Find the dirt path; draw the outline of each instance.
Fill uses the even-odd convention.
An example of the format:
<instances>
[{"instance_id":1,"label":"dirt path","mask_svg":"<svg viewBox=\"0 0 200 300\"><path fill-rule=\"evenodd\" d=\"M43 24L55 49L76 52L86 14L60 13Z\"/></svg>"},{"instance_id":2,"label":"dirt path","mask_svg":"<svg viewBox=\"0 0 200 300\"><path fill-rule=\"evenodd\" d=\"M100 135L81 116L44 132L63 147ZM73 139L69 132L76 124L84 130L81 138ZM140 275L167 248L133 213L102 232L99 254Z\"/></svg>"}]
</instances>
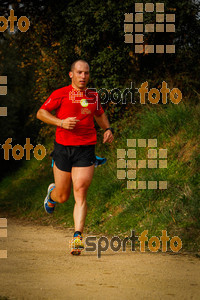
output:
<instances>
[{"instance_id":1,"label":"dirt path","mask_svg":"<svg viewBox=\"0 0 200 300\"><path fill-rule=\"evenodd\" d=\"M200 299L200 260L194 257L182 255L173 255L165 254L132 252L129 250L125 253L120 251L115 253L110 250L102 254L102 257L98 259L96 252L88 253L84 253L78 257L70 256L68 245L72 235L72 230L57 229L50 226L40 226L27 224L23 224L8 218L8 238L0 238L0 249L7 249L8 253L8 259L0 259L0 300L4 295L10 299L50 299L54 300L71 299L143 299Z\"/></svg>"}]
</instances>

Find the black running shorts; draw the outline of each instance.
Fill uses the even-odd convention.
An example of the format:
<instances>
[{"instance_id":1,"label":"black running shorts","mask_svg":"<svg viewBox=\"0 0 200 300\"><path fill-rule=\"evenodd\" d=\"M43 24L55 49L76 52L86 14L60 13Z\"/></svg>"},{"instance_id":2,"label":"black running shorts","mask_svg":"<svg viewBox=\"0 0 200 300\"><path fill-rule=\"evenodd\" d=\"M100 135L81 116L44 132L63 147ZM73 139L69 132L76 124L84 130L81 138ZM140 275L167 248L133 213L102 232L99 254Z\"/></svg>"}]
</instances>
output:
<instances>
[{"instance_id":1,"label":"black running shorts","mask_svg":"<svg viewBox=\"0 0 200 300\"><path fill-rule=\"evenodd\" d=\"M95 154L95 145L90 145L70 146L65 146L54 141L54 149L51 155L58 169L63 170L61 171L71 172L72 167L85 167L92 166L95 162L96 159Z\"/></svg>"}]
</instances>

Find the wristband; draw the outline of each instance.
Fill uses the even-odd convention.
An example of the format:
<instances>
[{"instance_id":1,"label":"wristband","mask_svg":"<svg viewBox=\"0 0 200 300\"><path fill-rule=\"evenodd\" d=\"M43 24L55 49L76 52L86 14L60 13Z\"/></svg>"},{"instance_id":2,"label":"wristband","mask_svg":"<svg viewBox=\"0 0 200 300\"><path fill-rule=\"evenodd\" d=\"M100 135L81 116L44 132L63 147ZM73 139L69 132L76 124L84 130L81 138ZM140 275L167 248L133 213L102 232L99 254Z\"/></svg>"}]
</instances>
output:
<instances>
[{"instance_id":1,"label":"wristband","mask_svg":"<svg viewBox=\"0 0 200 300\"><path fill-rule=\"evenodd\" d=\"M107 129L106 127L105 132L108 130L109 130L113 133L112 134L114 133L114 129L110 127L108 128Z\"/></svg>"},{"instance_id":2,"label":"wristband","mask_svg":"<svg viewBox=\"0 0 200 300\"><path fill-rule=\"evenodd\" d=\"M61 120L61 124L60 126L62 129L63 120Z\"/></svg>"}]
</instances>

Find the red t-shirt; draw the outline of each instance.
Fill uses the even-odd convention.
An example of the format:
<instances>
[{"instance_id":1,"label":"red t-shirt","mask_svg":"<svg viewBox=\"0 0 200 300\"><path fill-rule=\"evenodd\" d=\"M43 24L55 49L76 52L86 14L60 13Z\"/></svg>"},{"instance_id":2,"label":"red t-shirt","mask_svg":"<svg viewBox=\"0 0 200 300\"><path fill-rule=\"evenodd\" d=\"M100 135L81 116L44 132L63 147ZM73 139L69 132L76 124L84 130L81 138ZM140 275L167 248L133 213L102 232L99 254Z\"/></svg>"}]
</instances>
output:
<instances>
[{"instance_id":1,"label":"red t-shirt","mask_svg":"<svg viewBox=\"0 0 200 300\"><path fill-rule=\"evenodd\" d=\"M104 111L101 106L99 97L97 93L93 91L88 89L84 91L79 91L73 88L71 85L58 89L52 93L48 99L44 103L40 108L50 112L56 109L56 117L60 119L65 119L69 117L75 117L79 120L76 124L73 130L68 130L61 127L57 125L56 134L56 142L63 145L89 145L96 144L97 140L96 131L94 125L94 115L97 116L103 115Z\"/></svg>"}]
</instances>

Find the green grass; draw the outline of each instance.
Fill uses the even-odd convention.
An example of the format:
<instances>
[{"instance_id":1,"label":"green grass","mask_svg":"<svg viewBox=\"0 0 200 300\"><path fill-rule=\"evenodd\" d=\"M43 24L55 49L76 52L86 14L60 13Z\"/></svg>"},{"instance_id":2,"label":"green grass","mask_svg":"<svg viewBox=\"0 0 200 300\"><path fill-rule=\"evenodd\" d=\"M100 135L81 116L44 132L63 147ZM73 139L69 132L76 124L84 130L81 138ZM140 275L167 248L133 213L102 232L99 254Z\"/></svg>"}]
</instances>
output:
<instances>
[{"instance_id":1,"label":"green grass","mask_svg":"<svg viewBox=\"0 0 200 300\"><path fill-rule=\"evenodd\" d=\"M137 235L141 234L143 230L149 230L148 236L161 236L161 230L167 230L169 236L179 235L183 242L183 250L197 250L199 246L200 221L199 200L200 162L199 139L200 126L198 121L200 117L200 105L192 106L181 103L179 105L157 106L147 106L137 113L129 111L113 125L115 129L115 142L111 145L102 145L102 131L98 132L98 143L96 150L97 155L107 157L108 161L104 166L97 168L87 196L88 208L88 213L86 221L86 227L88 231L123 236L130 235L131 228L135 230ZM29 161L24 161L23 165L14 175L4 178L0 184L0 209L16 216L23 216L40 220L47 219L43 209L43 201L49 183L54 181L50 165L49 150L47 156L41 161L37 161L34 157ZM126 190L126 180L117 180L117 149L127 149L126 140L132 138L152 139L156 137L158 142L157 149L162 148L168 150L168 169L141 169L137 171L137 179L144 180L168 180L168 190ZM56 221L70 227L74 226L72 214L74 204L73 193L70 198L66 204L57 206L53 216L48 216L49 222ZM147 148L137 148L137 154L140 159L147 159ZM53 139L45 145L47 149L52 149Z\"/></svg>"}]
</instances>

